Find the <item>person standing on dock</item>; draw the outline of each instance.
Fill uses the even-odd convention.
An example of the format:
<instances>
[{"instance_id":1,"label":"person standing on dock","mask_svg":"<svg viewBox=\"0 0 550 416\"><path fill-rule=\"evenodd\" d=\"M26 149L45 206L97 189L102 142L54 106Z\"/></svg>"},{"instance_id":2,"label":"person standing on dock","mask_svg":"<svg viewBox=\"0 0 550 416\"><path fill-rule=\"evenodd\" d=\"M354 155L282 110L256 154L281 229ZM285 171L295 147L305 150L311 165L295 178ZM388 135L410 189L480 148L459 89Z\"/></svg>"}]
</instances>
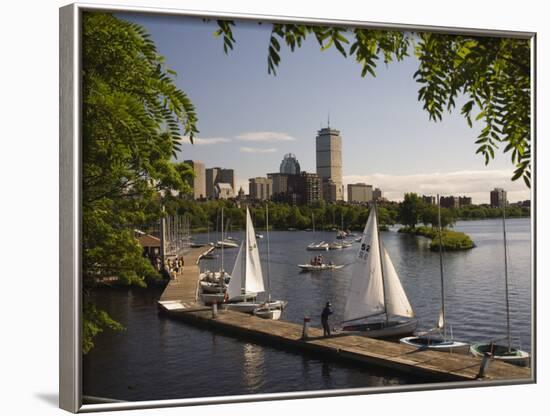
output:
<instances>
[{"instance_id":1,"label":"person standing on dock","mask_svg":"<svg viewBox=\"0 0 550 416\"><path fill-rule=\"evenodd\" d=\"M328 321L329 315L333 314L331 307L331 303L327 302L322 312L321 316L321 320L323 328L323 336L329 336L331 335L330 331L330 327Z\"/></svg>"}]
</instances>

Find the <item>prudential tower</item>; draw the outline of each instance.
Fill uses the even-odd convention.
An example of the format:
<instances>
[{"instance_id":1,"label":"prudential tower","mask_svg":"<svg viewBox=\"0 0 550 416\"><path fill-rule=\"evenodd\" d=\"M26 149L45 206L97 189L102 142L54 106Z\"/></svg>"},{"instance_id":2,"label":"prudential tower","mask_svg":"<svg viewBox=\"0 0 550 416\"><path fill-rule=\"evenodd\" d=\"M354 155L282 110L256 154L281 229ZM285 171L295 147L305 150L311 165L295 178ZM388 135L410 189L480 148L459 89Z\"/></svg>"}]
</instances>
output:
<instances>
[{"instance_id":1,"label":"prudential tower","mask_svg":"<svg viewBox=\"0 0 550 416\"><path fill-rule=\"evenodd\" d=\"M342 171L342 138L339 130L334 129L329 126L318 131L316 139L316 172L322 180L323 199L328 202L340 201L344 199L344 191Z\"/></svg>"}]
</instances>

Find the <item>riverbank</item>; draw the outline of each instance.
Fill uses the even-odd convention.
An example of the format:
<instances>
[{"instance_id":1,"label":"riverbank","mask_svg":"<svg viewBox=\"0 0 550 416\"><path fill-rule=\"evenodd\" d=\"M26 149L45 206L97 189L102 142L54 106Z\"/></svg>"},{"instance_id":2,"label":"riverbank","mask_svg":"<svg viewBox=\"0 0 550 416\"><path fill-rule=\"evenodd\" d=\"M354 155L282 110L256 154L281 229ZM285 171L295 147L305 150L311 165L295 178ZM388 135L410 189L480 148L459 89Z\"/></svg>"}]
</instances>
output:
<instances>
[{"instance_id":1,"label":"riverbank","mask_svg":"<svg viewBox=\"0 0 550 416\"><path fill-rule=\"evenodd\" d=\"M453 251L468 250L474 248L475 244L467 234L452 230L442 229L441 240L443 250L448 251ZM420 227L403 227L398 230L399 233L404 233L427 237L431 239L430 248L431 251L439 251L439 238L438 229L431 227L422 226Z\"/></svg>"}]
</instances>

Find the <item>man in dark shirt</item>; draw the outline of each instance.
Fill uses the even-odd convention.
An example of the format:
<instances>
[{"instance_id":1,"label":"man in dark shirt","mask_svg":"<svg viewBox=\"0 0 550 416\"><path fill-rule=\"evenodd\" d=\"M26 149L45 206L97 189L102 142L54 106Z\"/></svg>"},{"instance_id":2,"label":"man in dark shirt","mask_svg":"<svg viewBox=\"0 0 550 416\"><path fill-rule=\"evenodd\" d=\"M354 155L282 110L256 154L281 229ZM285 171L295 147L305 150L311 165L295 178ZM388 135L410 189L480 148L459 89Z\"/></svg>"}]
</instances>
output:
<instances>
[{"instance_id":1,"label":"man in dark shirt","mask_svg":"<svg viewBox=\"0 0 550 416\"><path fill-rule=\"evenodd\" d=\"M331 307L331 303L327 302L322 312L321 317L321 321L322 323L324 336L329 336L331 335L328 321L329 315L333 314Z\"/></svg>"}]
</instances>

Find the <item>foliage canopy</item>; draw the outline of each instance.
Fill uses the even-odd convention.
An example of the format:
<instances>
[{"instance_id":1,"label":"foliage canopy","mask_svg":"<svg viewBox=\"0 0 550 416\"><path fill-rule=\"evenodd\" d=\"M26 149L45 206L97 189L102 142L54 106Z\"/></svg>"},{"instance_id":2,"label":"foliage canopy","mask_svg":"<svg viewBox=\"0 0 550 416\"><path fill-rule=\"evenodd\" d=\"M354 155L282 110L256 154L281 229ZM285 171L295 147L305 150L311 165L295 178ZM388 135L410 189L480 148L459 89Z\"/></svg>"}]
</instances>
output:
<instances>
[{"instance_id":1,"label":"foliage canopy","mask_svg":"<svg viewBox=\"0 0 550 416\"><path fill-rule=\"evenodd\" d=\"M84 288L89 289L101 278L115 277L126 284L144 286L146 277L156 277L157 273L142 255L142 250L134 236L134 225L156 220L162 215L160 195L170 196L170 190L188 191L186 177L192 173L187 165L173 162L172 157L180 146L180 125L185 135L192 137L197 131L195 109L187 96L174 85L174 72L164 67L163 58L158 55L154 44L143 28L139 25L121 20L110 14L93 12L83 15L82 58L83 111L82 170L82 264ZM121 327L104 312L96 309L84 295L83 349L86 353L93 345L92 338L106 327L117 329Z\"/></svg>"}]
</instances>

